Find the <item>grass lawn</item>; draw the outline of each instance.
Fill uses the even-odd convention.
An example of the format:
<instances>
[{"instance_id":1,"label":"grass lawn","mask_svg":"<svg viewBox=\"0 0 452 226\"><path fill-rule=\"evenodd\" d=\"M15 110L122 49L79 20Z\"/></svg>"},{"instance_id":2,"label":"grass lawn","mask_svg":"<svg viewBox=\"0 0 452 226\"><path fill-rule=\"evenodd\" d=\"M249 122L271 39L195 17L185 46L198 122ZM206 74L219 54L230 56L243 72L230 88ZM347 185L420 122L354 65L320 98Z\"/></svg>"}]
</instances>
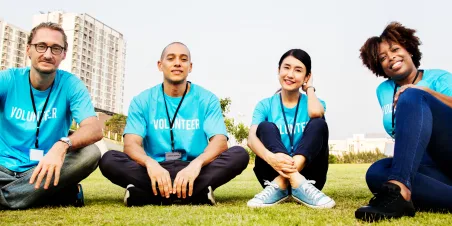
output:
<instances>
[{"instance_id":1,"label":"grass lawn","mask_svg":"<svg viewBox=\"0 0 452 226\"><path fill-rule=\"evenodd\" d=\"M365 172L369 165L355 165L339 164L330 166L327 183L323 191L335 200L337 204L335 208L327 210L314 210L290 201L271 207L259 209L251 209L246 206L246 202L262 189L256 180L252 170L252 166L248 167L244 173L229 183L217 189L215 195L218 204L214 206L152 206L127 208L123 204L124 189L114 185L102 176L99 170L82 182L84 189L86 206L82 208L67 207L63 208L46 208L17 211L0 211L0 225L86 225L90 224L101 225L221 225L358 225L365 224L354 219L354 212L357 207L367 203L371 197L364 180ZM392 221L381 222L380 225L452 225L452 214L446 214L422 212L417 214L414 218L404 218Z\"/></svg>"}]
</instances>

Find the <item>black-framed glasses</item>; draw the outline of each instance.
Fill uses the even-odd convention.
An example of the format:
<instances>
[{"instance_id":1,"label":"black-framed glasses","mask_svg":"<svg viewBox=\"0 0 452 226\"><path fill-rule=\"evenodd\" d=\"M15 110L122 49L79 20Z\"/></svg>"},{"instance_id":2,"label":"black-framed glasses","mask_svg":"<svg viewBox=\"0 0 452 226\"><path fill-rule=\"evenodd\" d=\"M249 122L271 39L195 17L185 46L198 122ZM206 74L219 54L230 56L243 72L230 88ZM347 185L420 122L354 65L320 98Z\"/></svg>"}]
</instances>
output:
<instances>
[{"instance_id":1,"label":"black-framed glasses","mask_svg":"<svg viewBox=\"0 0 452 226\"><path fill-rule=\"evenodd\" d=\"M35 44L31 44L29 45L34 45L37 52L40 53L45 53L49 47L51 49L51 53L55 55L60 55L65 49L64 47L57 45L55 45L49 46L44 43L39 43Z\"/></svg>"}]
</instances>

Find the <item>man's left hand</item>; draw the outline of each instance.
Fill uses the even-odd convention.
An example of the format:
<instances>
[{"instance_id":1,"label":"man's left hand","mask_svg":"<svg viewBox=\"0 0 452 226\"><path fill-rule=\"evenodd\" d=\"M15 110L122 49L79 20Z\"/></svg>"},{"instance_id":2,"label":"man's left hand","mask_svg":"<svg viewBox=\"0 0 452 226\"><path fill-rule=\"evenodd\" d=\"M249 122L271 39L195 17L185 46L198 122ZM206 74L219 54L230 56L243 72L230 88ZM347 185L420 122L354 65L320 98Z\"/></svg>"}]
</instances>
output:
<instances>
[{"instance_id":1,"label":"man's left hand","mask_svg":"<svg viewBox=\"0 0 452 226\"><path fill-rule=\"evenodd\" d=\"M59 181L60 173L65 157L68 147L68 145L63 142L57 141L52 147L45 156L41 159L39 163L35 169L30 179L29 183L32 184L36 181L35 185L35 189L39 188L44 177L47 177L44 185L44 189L48 189L53 175L55 175L54 180L54 186L57 186Z\"/></svg>"},{"instance_id":2,"label":"man's left hand","mask_svg":"<svg viewBox=\"0 0 452 226\"><path fill-rule=\"evenodd\" d=\"M188 186L188 196L192 196L193 192L194 182L197 177L198 177L202 167L202 163L201 161L193 160L187 167L178 172L178 173L174 181L173 190L173 195L177 193L177 197L181 199L181 194L184 199L187 197L187 184Z\"/></svg>"}]
</instances>

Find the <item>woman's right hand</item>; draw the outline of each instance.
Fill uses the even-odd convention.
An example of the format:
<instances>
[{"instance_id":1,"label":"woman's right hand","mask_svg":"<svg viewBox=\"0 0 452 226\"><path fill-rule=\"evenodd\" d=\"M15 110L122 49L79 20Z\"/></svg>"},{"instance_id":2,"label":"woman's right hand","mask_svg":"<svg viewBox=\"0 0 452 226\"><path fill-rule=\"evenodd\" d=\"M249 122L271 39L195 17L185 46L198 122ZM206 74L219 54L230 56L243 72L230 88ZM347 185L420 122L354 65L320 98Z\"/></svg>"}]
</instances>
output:
<instances>
[{"instance_id":1,"label":"woman's right hand","mask_svg":"<svg viewBox=\"0 0 452 226\"><path fill-rule=\"evenodd\" d=\"M282 176L286 178L291 178L286 174L297 172L294 159L293 158L286 154L282 153L272 153L266 158L266 162Z\"/></svg>"}]
</instances>

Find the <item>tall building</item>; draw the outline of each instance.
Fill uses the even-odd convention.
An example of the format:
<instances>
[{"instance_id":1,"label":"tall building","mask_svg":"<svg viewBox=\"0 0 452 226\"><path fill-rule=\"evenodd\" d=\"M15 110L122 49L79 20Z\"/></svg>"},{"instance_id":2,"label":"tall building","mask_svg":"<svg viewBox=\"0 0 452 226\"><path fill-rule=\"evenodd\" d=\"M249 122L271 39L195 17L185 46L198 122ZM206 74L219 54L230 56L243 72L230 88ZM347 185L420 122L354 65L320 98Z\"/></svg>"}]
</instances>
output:
<instances>
[{"instance_id":1,"label":"tall building","mask_svg":"<svg viewBox=\"0 0 452 226\"><path fill-rule=\"evenodd\" d=\"M6 23L4 20L0 19L0 54L1 58L0 63L0 70L13 67L25 67L27 63L26 46L27 41L29 33L28 32L13 25Z\"/></svg>"},{"instance_id":2,"label":"tall building","mask_svg":"<svg viewBox=\"0 0 452 226\"><path fill-rule=\"evenodd\" d=\"M91 95L94 106L97 111L103 111L107 113L123 113L123 107L124 83L125 69L126 43L122 34L107 25L87 14L67 13L60 11L51 12L38 14L33 16L33 27L42 22L52 22L60 24L65 31L68 38L68 49L66 59L60 64L60 68L76 75L85 83Z\"/></svg>"}]
</instances>

